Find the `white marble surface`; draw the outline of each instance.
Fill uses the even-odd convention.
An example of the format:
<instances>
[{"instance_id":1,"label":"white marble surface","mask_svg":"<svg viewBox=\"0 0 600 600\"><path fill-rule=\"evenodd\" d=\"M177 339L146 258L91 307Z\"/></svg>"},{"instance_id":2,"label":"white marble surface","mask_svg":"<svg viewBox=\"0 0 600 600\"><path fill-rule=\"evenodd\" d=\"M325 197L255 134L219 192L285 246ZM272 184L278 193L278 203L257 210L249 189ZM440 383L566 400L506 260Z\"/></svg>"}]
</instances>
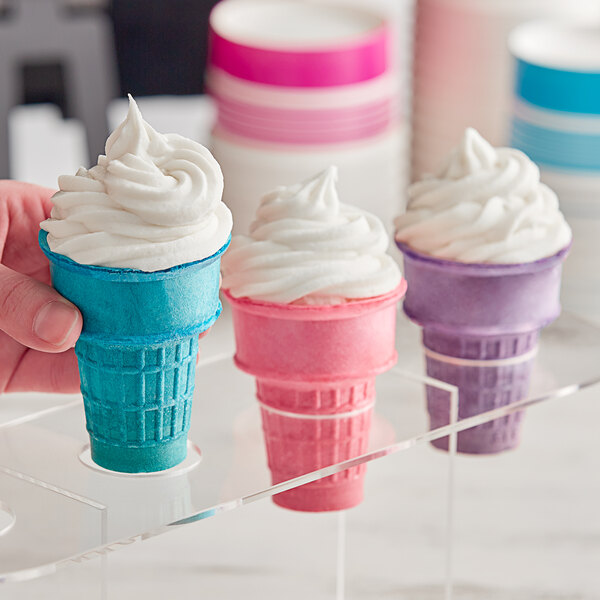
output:
<instances>
[{"instance_id":1,"label":"white marble surface","mask_svg":"<svg viewBox=\"0 0 600 600\"><path fill-rule=\"evenodd\" d=\"M592 600L600 597L600 447L598 390L593 389L572 397L552 401L528 411L520 450L491 458L458 457L456 467L454 558L455 600ZM105 561L95 560L60 570L56 575L27 583L0 586L0 598L118 600L134 597L149 600L208 598L216 600L245 597L265 599L336 598L336 554L338 519L337 515L307 515L281 510L268 501L262 501L111 553ZM347 599L392 598L418 600L443 599L448 461L446 455L424 446L369 464L365 503L347 514ZM77 150L74 144L71 153L31 153L23 150L20 156L41 162L18 167L41 183L51 184L47 178L69 170ZM48 122L33 139L31 126L21 139L24 148L51 146L56 142L56 124ZM232 340L211 333L202 344L205 355L231 347ZM11 407L0 397L0 417L24 407ZM55 132L49 137L40 136L41 130ZM565 361L578 359L567 355Z\"/></svg>"}]
</instances>

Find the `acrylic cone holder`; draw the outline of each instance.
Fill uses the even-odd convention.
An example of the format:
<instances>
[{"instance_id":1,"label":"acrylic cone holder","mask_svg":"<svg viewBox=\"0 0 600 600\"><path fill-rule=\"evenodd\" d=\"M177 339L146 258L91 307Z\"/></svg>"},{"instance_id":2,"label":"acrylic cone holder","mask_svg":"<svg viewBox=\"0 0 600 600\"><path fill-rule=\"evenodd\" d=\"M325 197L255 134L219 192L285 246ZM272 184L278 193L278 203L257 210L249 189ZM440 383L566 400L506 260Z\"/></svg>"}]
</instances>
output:
<instances>
[{"instance_id":1,"label":"acrylic cone holder","mask_svg":"<svg viewBox=\"0 0 600 600\"><path fill-rule=\"evenodd\" d=\"M396 362L395 337L396 304L407 287L404 281L393 292L375 298L336 305L285 305L235 298L225 291L232 308L237 351L234 359L238 367L256 377L257 398L260 403L268 460L274 484L360 455L367 449L372 410L375 399L375 376L390 368ZM281 506L295 510L316 512L351 508L362 501L365 466L360 466L275 496L274 501Z\"/></svg>"},{"instance_id":2,"label":"acrylic cone holder","mask_svg":"<svg viewBox=\"0 0 600 600\"><path fill-rule=\"evenodd\" d=\"M457 386L459 391L459 419L470 417L523 399L528 395L529 383L540 330L560 314L559 298L561 269L568 247L553 256L529 263L515 264L470 264L443 260L421 254L400 243L399 247L403 253L405 274L410 286L404 305L405 313L423 328L423 339L428 375L441 381ZM460 453L489 454L511 449L518 446L522 411L458 433L457 448ZM427 386L427 402L431 430L449 424L449 399L437 389ZM435 447L448 449L448 437L434 441Z\"/></svg>"},{"instance_id":3,"label":"acrylic cone holder","mask_svg":"<svg viewBox=\"0 0 600 600\"><path fill-rule=\"evenodd\" d=\"M222 311L219 296L220 257L228 242L214 255L203 260L151 273L134 270L81 265L62 255L51 252L46 241L47 233L41 230L39 237L40 246L49 259L53 286L81 310L84 328L75 348L78 360L92 459L103 468L123 472L146 472L163 470L175 466L185 458L194 386L194 378L199 334L211 326Z\"/></svg>"},{"instance_id":4,"label":"acrylic cone holder","mask_svg":"<svg viewBox=\"0 0 600 600\"><path fill-rule=\"evenodd\" d=\"M471 417L527 398L531 373L537 348L538 331L504 336L452 336L425 329L422 334L428 376L458 387L459 393L459 419ZM462 453L479 454L497 453L517 447L519 443L523 411L518 411L476 427L459 432L457 440L457 450ZM447 425L449 421L448 393L433 386L427 386L427 404L431 430ZM431 442L436 448L447 450L449 439L445 437Z\"/></svg>"}]
</instances>

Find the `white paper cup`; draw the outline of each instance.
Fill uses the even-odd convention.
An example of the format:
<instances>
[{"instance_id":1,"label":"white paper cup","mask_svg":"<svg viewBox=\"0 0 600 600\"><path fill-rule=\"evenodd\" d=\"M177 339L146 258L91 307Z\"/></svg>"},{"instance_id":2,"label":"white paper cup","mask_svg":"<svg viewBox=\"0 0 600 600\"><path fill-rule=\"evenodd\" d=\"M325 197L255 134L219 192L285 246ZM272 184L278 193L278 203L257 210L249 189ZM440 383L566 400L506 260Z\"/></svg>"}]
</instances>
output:
<instances>
[{"instance_id":1,"label":"white paper cup","mask_svg":"<svg viewBox=\"0 0 600 600\"><path fill-rule=\"evenodd\" d=\"M224 200L234 215L234 233L246 233L253 218L261 197L278 186L297 183L332 165L337 165L339 170L338 191L343 202L360 206L379 216L391 232L394 217L403 210L402 191L404 187L400 165L407 162L402 160L404 135L400 128L395 127L383 135L373 139L352 144L325 147L306 147L260 144L230 135L217 129L213 133L211 150L221 165L225 181Z\"/></svg>"}]
</instances>

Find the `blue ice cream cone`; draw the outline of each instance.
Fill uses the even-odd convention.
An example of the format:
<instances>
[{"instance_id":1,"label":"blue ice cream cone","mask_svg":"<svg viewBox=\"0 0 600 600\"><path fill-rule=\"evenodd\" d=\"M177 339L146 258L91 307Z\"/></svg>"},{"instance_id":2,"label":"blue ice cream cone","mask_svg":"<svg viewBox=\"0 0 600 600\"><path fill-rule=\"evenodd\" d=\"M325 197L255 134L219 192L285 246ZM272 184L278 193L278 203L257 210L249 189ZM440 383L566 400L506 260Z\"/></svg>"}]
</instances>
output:
<instances>
[{"instance_id":1,"label":"blue ice cream cone","mask_svg":"<svg viewBox=\"0 0 600 600\"><path fill-rule=\"evenodd\" d=\"M92 459L103 468L123 472L147 472L164 470L179 464L186 456L199 334L209 328L220 314L219 288L220 258L230 240L215 254L205 259L154 272L83 265L51 251L47 243L47 232L40 231L39 244L50 261L52 282L55 289L79 308L83 317L83 329L75 348L78 361Z\"/></svg>"}]
</instances>

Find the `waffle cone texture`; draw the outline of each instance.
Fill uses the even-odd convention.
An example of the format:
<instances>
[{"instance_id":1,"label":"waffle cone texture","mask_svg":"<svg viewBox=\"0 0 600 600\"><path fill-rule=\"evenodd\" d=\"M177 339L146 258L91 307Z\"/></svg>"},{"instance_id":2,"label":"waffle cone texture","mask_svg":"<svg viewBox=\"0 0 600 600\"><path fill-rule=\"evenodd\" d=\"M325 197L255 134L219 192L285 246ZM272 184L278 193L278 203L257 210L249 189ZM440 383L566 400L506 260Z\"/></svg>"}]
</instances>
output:
<instances>
[{"instance_id":1,"label":"waffle cone texture","mask_svg":"<svg viewBox=\"0 0 600 600\"><path fill-rule=\"evenodd\" d=\"M405 290L405 282L396 290L375 298L331 306L327 305L310 306L267 303L225 295L232 306L237 349L235 359L238 368L256 377L256 394L260 405L268 462L274 484L282 482L359 456L367 451L375 394L375 376L391 367L396 362L395 335L396 304ZM289 509L311 512L349 509L362 501L366 465L359 465L274 496L275 503Z\"/></svg>"},{"instance_id":2,"label":"waffle cone texture","mask_svg":"<svg viewBox=\"0 0 600 600\"><path fill-rule=\"evenodd\" d=\"M83 330L75 348L78 361L92 459L103 468L123 472L149 472L167 469L181 462L186 456L199 334L209 328L220 314L219 287L220 258L229 241L214 255L203 260L151 273L128 269L107 268L79 264L62 255L51 252L46 241L47 232L41 231L39 236L40 246L50 261L52 282L55 289L79 308L83 317Z\"/></svg>"},{"instance_id":3,"label":"waffle cone texture","mask_svg":"<svg viewBox=\"0 0 600 600\"><path fill-rule=\"evenodd\" d=\"M428 376L458 387L459 395L459 419L470 417L523 400L528 396L531 373L540 330L560 315L559 301L561 268L569 247L548 258L521 264L475 264L447 261L424 255L399 242L399 247L404 255L404 267L409 286L404 306L405 313L421 327ZM518 447L523 411L517 411L485 424L458 433L458 452L474 454L493 454ZM449 423L450 393L427 385L427 407L432 431ZM433 446L447 450L448 437L433 441Z\"/></svg>"}]
</instances>

